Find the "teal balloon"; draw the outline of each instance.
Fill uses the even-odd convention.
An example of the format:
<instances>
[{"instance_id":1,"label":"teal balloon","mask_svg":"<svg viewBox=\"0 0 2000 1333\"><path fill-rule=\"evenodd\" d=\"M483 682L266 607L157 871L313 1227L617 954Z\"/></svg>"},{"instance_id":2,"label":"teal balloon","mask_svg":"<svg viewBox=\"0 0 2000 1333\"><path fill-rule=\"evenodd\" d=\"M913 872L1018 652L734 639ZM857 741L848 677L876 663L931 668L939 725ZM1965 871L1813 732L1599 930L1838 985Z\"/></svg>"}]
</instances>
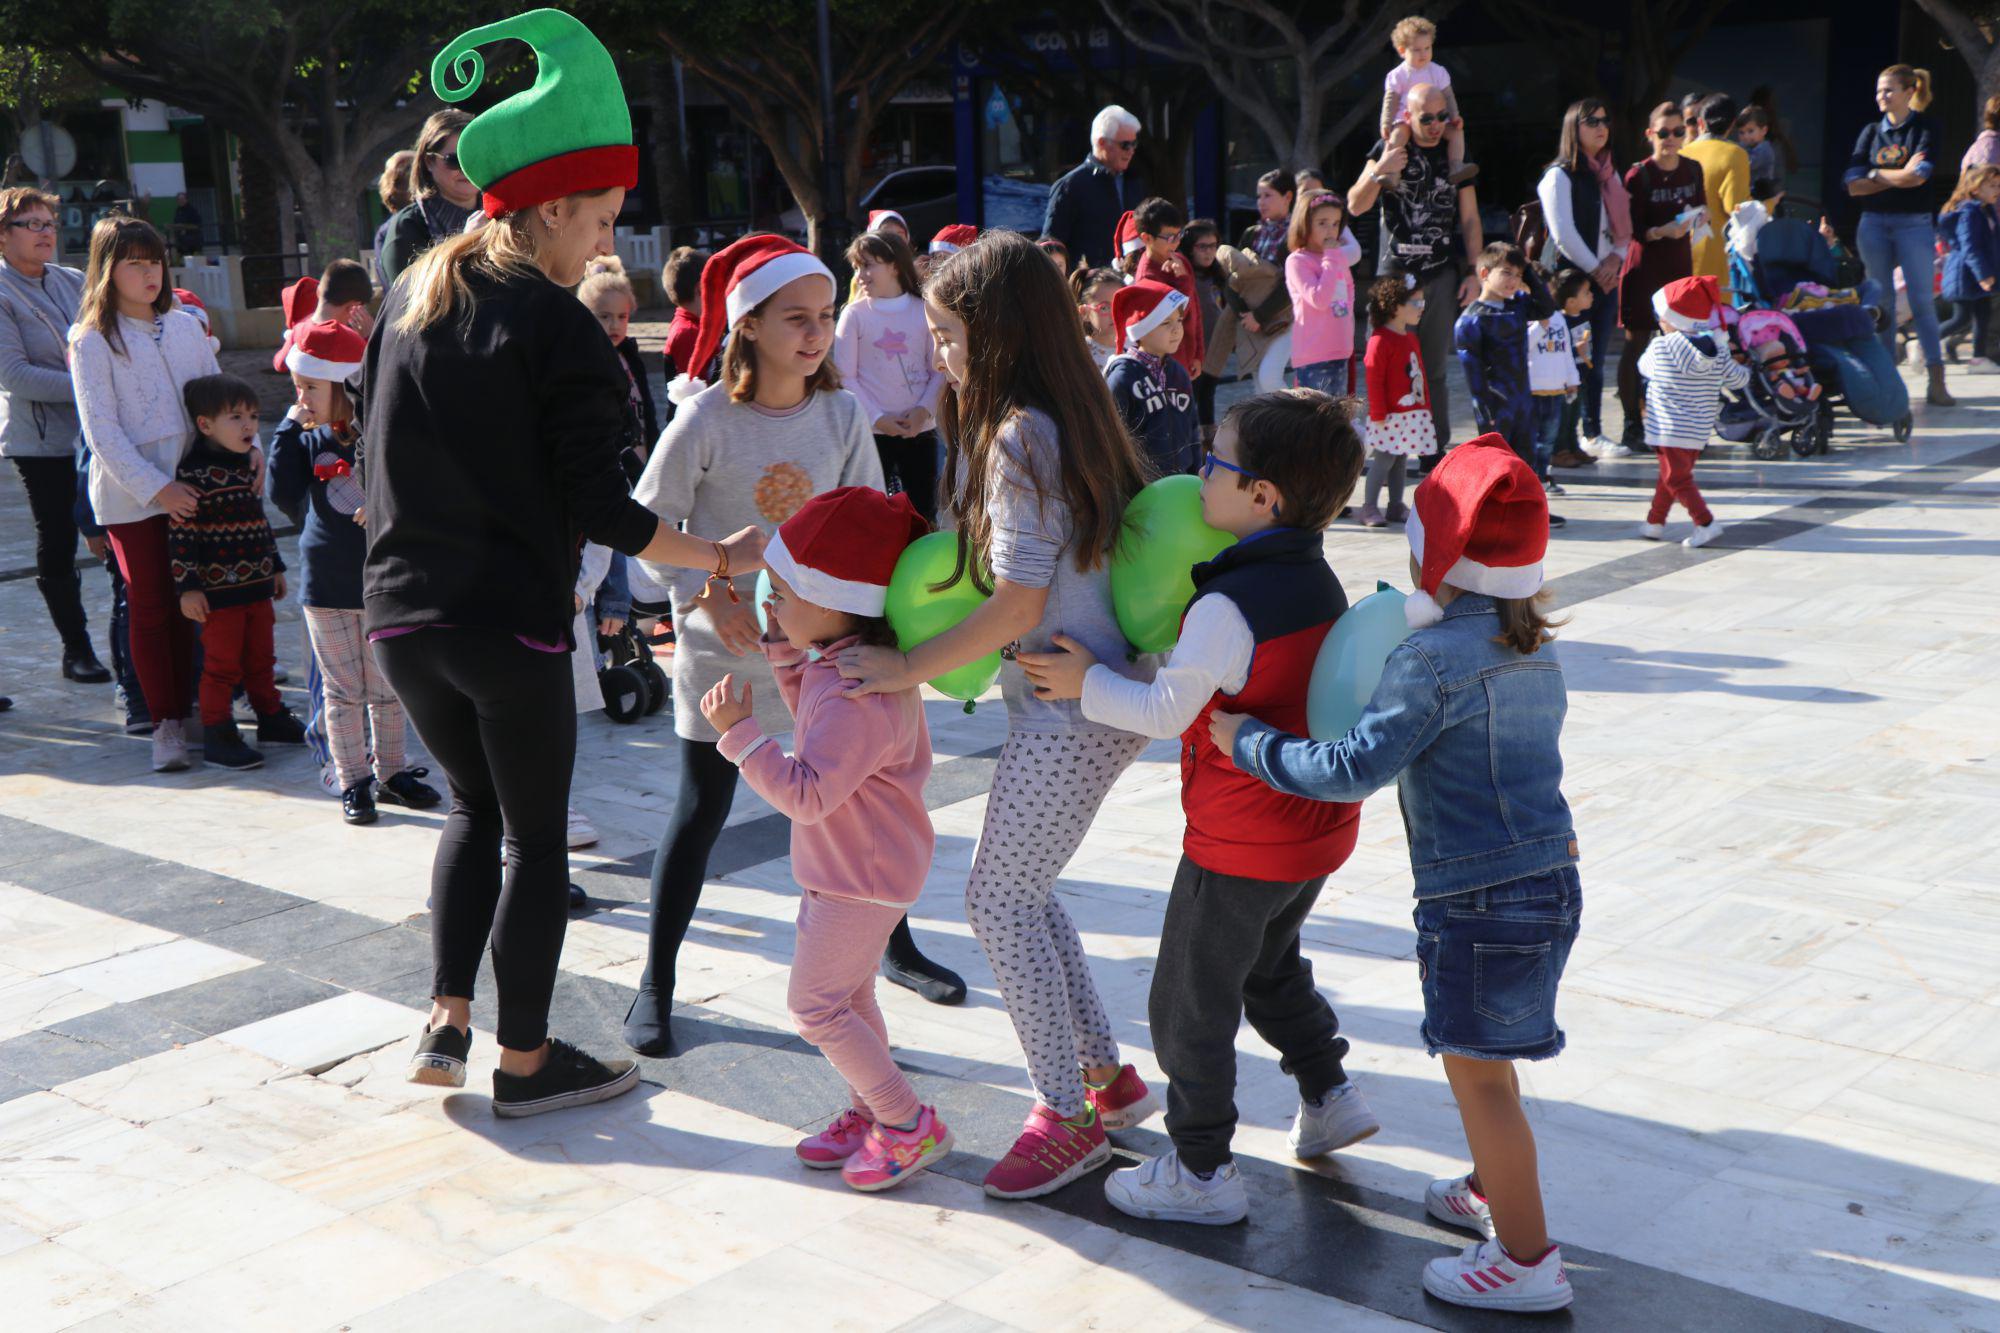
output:
<instances>
[{"instance_id":1,"label":"teal balloon","mask_svg":"<svg viewBox=\"0 0 2000 1333\"><path fill-rule=\"evenodd\" d=\"M754 611L761 632L768 636L770 629L768 612L765 604L774 594L768 570L761 570L757 578L754 595Z\"/></svg>"},{"instance_id":2,"label":"teal balloon","mask_svg":"<svg viewBox=\"0 0 2000 1333\"><path fill-rule=\"evenodd\" d=\"M1127 641L1140 653L1164 653L1177 644L1182 617L1194 595L1192 566L1212 559L1235 540L1202 520L1200 478L1180 475L1158 479L1142 489L1127 507L1118 544L1112 558L1110 575L1114 612Z\"/></svg>"},{"instance_id":3,"label":"teal balloon","mask_svg":"<svg viewBox=\"0 0 2000 1333\"><path fill-rule=\"evenodd\" d=\"M1389 653L1410 634L1404 611L1405 593L1386 586L1344 611L1322 642L1308 686L1308 732L1315 740L1336 740L1347 734L1361 716L1380 681Z\"/></svg>"},{"instance_id":4,"label":"teal balloon","mask_svg":"<svg viewBox=\"0 0 2000 1333\"><path fill-rule=\"evenodd\" d=\"M957 537L955 533L933 532L915 540L904 551L891 575L884 611L904 653L957 626L988 599L975 585L970 570L950 587L937 591L935 586L950 578L957 559ZM927 683L942 694L971 704L993 686L1001 669L1001 655L998 651L945 673Z\"/></svg>"}]
</instances>

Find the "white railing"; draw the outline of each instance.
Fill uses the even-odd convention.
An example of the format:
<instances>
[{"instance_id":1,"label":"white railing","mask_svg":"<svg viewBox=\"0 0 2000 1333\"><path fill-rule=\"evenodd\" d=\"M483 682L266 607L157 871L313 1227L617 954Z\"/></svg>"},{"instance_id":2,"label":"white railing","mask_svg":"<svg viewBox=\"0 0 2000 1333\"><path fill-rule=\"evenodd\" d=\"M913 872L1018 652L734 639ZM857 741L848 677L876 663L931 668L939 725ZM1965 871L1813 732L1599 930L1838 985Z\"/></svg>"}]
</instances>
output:
<instances>
[{"instance_id":1,"label":"white railing","mask_svg":"<svg viewBox=\"0 0 2000 1333\"><path fill-rule=\"evenodd\" d=\"M234 308L230 271L222 265L192 264L179 270L180 285L196 294L209 310Z\"/></svg>"},{"instance_id":2,"label":"white railing","mask_svg":"<svg viewBox=\"0 0 2000 1333\"><path fill-rule=\"evenodd\" d=\"M650 274L657 278L665 259L663 229L656 228L646 232L637 232L627 227L617 231L615 237L616 250L629 275Z\"/></svg>"}]
</instances>

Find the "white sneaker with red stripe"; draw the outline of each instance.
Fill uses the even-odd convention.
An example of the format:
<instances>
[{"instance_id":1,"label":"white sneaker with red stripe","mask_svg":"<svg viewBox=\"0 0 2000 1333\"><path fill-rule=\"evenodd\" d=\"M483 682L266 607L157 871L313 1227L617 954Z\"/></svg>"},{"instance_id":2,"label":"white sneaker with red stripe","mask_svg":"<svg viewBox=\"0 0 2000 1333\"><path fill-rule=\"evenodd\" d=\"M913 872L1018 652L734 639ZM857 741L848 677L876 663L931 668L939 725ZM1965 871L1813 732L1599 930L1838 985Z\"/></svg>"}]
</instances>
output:
<instances>
[{"instance_id":1,"label":"white sneaker with red stripe","mask_svg":"<svg viewBox=\"0 0 2000 1333\"><path fill-rule=\"evenodd\" d=\"M1497 1240L1487 1240L1466 1248L1459 1256L1432 1259L1423 1272L1423 1287L1433 1296L1456 1305L1516 1312L1545 1312L1567 1307L1574 1299L1558 1246L1551 1245L1534 1265L1523 1265L1509 1256Z\"/></svg>"},{"instance_id":2,"label":"white sneaker with red stripe","mask_svg":"<svg viewBox=\"0 0 2000 1333\"><path fill-rule=\"evenodd\" d=\"M1435 1218L1448 1224L1476 1231L1489 1240L1495 1234L1489 1206L1485 1198L1471 1189L1469 1175L1461 1178L1434 1180L1427 1186L1425 1200L1427 1211Z\"/></svg>"}]
</instances>

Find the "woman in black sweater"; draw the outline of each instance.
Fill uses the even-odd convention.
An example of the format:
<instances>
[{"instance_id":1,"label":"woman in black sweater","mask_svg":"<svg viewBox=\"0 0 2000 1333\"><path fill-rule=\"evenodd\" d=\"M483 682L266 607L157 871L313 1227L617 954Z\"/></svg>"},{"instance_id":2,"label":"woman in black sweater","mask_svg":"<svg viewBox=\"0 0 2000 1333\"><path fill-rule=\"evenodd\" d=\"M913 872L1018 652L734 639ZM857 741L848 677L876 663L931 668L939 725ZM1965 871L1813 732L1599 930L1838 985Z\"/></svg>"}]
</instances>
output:
<instances>
[{"instance_id":1,"label":"woman in black sweater","mask_svg":"<svg viewBox=\"0 0 2000 1333\"><path fill-rule=\"evenodd\" d=\"M591 256L611 253L614 221L638 170L629 122L608 54L564 12L540 10L463 35L437 58L432 81L445 97L465 97L478 83L452 88L470 48L504 36L531 42L544 69L562 67L561 95L587 103L581 115L552 116L549 101L505 101L466 127L459 153L491 219L481 230L439 241L392 287L367 353L363 464L369 546L364 575L365 628L391 685L449 781L452 800L432 874L433 1010L410 1070L411 1082L463 1086L474 980L490 934L498 1007L494 1113L516 1117L606 1099L637 1085L631 1061L602 1062L547 1034L548 1011L567 919L566 811L577 729L568 655L580 545L587 539L648 561L731 573L761 562L762 536L752 527L720 543L676 531L630 498L617 458L629 385L622 366L589 311L569 293ZM578 125L596 142L565 142Z\"/></svg>"}]
</instances>

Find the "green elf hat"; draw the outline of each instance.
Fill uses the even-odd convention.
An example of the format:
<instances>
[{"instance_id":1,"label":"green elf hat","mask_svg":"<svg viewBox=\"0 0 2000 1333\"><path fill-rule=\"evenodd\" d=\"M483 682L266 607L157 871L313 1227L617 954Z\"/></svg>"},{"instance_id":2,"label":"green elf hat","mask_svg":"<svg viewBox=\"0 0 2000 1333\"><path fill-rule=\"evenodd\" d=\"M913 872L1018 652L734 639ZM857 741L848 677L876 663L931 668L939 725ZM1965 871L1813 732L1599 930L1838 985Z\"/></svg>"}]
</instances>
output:
<instances>
[{"instance_id":1,"label":"green elf hat","mask_svg":"<svg viewBox=\"0 0 2000 1333\"><path fill-rule=\"evenodd\" d=\"M485 65L477 47L506 38L528 43L537 55L535 83L476 116L459 135L458 151L462 172L481 190L484 214L495 217L575 193L637 186L638 158L625 97L609 52L581 22L565 11L544 7L475 29L456 37L434 58L430 80L440 99L458 103L479 89Z\"/></svg>"}]
</instances>

